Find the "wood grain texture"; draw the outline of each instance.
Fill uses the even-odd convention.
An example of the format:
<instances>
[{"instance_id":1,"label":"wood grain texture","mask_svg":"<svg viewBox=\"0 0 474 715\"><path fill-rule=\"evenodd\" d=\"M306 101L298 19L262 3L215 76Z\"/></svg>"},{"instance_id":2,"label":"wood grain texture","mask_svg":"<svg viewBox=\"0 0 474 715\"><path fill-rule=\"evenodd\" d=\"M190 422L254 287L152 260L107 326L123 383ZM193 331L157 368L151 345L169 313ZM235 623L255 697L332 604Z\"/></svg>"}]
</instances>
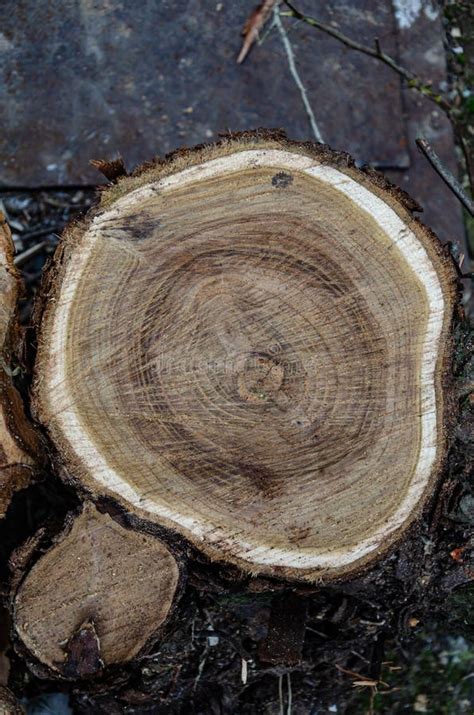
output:
<instances>
[{"instance_id":1,"label":"wood grain texture","mask_svg":"<svg viewBox=\"0 0 474 715\"><path fill-rule=\"evenodd\" d=\"M0 518L3 518L15 491L26 486L32 474L34 459L32 455L38 454L38 443L31 426L26 421L22 401L13 384L13 371L19 366L18 355L18 345L20 341L19 328L16 319L17 303L20 291L20 279L13 263L13 244L10 231L1 212L0 215L0 428Z\"/></svg>"},{"instance_id":2,"label":"wood grain texture","mask_svg":"<svg viewBox=\"0 0 474 715\"><path fill-rule=\"evenodd\" d=\"M13 617L16 634L31 655L55 674L74 679L97 675L105 667L124 663L135 657L157 634L170 614L180 579L179 567L172 553L164 543L152 536L123 528L108 515L100 513L87 502L82 512L67 528L48 552L37 561L20 586L14 600Z\"/></svg>"},{"instance_id":3,"label":"wood grain texture","mask_svg":"<svg viewBox=\"0 0 474 715\"><path fill-rule=\"evenodd\" d=\"M166 163L152 166L108 189L97 212L67 233L53 273L40 339L35 396L36 413L56 444L66 470L93 492L112 495L128 510L181 533L213 558L236 563L247 571L311 580L346 575L379 556L418 515L441 471L445 453L449 398L450 322L456 298L454 271L434 236L411 216L409 199L376 176L357 171L348 157L319 146L293 144L279 135L249 134L191 152L180 152Z\"/></svg>"}]
</instances>

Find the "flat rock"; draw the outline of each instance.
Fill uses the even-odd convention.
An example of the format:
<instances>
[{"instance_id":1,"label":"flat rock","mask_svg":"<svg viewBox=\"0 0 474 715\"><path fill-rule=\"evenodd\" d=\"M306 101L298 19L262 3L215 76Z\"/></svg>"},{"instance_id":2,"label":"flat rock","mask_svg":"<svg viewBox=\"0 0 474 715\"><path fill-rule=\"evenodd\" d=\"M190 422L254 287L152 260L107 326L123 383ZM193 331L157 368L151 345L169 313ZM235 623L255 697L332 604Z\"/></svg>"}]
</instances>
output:
<instances>
[{"instance_id":1,"label":"flat rock","mask_svg":"<svg viewBox=\"0 0 474 715\"><path fill-rule=\"evenodd\" d=\"M278 30L269 23L243 65L236 65L243 24L256 2L162 0L158 3L136 3L83 0L4 0L0 9L0 120L3 131L0 140L0 187L18 187L95 184L101 179L88 160L123 156L128 168L179 147L214 140L219 133L263 126L284 128L290 137L301 140L315 139ZM283 18L298 70L323 139L336 149L349 151L359 162L368 162L384 170L425 207L424 220L445 240L458 240L465 253L460 205L414 147L415 136L424 135L449 164L455 163L451 126L431 102L401 87L400 78L388 68L304 24ZM335 0L328 4L299 0L297 7L369 46L378 38L383 50L436 86L447 79L440 13L428 0L409 2L398 0Z\"/></svg>"},{"instance_id":2,"label":"flat rock","mask_svg":"<svg viewBox=\"0 0 474 715\"><path fill-rule=\"evenodd\" d=\"M219 132L267 126L285 128L294 139L314 139L298 88L295 84L281 40L275 27L241 67L235 61L240 47L242 26L254 3L202 2L195 0L164 0L158 3L96 2L57 0L3 0L1 14L0 57L3 88L0 93L3 110L0 150L0 182L10 186L52 185L97 183L97 174L88 161L121 153L129 166L182 146L213 140ZM399 78L388 69L299 23L285 21L301 75L324 139L336 148L347 150L361 160L374 162L381 166L407 166L408 160ZM367 43L379 36L388 52L396 52L395 22L390 3L336 0L330 9L321 7L321 18ZM309 1L299 6L314 12Z\"/></svg>"}]
</instances>

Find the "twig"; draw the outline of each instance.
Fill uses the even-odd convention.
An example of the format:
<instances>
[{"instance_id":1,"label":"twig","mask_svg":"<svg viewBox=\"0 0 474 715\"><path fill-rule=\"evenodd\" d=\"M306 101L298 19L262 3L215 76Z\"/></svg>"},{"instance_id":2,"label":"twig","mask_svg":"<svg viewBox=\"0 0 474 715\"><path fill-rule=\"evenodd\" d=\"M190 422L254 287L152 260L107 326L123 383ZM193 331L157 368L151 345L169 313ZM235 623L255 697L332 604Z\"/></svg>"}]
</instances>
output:
<instances>
[{"instance_id":1,"label":"twig","mask_svg":"<svg viewBox=\"0 0 474 715\"><path fill-rule=\"evenodd\" d=\"M23 241L31 240L43 237L43 236L53 234L57 234L61 232L62 227L58 225L55 225L44 228L35 230L28 231L30 232L25 232L17 237Z\"/></svg>"},{"instance_id":2,"label":"twig","mask_svg":"<svg viewBox=\"0 0 474 715\"><path fill-rule=\"evenodd\" d=\"M293 17L309 25L318 29L339 41L346 46L378 60L388 66L406 81L408 87L418 92L439 107L450 121L463 154L470 185L474 188L474 168L469 143L464 135L462 123L458 119L458 111L455 105L439 92L435 92L429 84L425 82L414 73L397 63L393 58L382 51L379 40L375 38L374 48L366 46L352 39L330 26L323 23L316 18L305 15L295 8L289 0L282 0L289 9L289 12L280 12L281 16Z\"/></svg>"},{"instance_id":3,"label":"twig","mask_svg":"<svg viewBox=\"0 0 474 715\"><path fill-rule=\"evenodd\" d=\"M248 675L248 664L247 660L242 657L241 658L241 680L243 685L247 685Z\"/></svg>"},{"instance_id":4,"label":"twig","mask_svg":"<svg viewBox=\"0 0 474 715\"><path fill-rule=\"evenodd\" d=\"M42 251L49 243L44 241L34 245L28 249L17 255L14 259L14 265L18 266L22 265L34 256Z\"/></svg>"},{"instance_id":5,"label":"twig","mask_svg":"<svg viewBox=\"0 0 474 715\"><path fill-rule=\"evenodd\" d=\"M400 65L390 56L381 50L380 42L376 39L374 48L369 47L358 42L352 39L330 26L323 23L316 18L305 15L299 11L287 0L282 0L289 9L289 12L280 13L284 16L297 18L309 25L318 29L341 42L346 46L376 59L387 65L404 79L406 80L409 87L415 89L436 104L451 118L453 106L447 99L440 94L432 90L430 86L422 81L417 75Z\"/></svg>"},{"instance_id":6,"label":"twig","mask_svg":"<svg viewBox=\"0 0 474 715\"><path fill-rule=\"evenodd\" d=\"M417 138L416 143L418 147L428 160L432 166L445 183L461 202L470 214L472 216L474 216L474 201L468 195L464 189L448 168L444 164L425 138Z\"/></svg>"},{"instance_id":7,"label":"twig","mask_svg":"<svg viewBox=\"0 0 474 715\"><path fill-rule=\"evenodd\" d=\"M283 690L283 676L279 674L278 678L278 682L279 704L279 715L284 715L284 711Z\"/></svg>"},{"instance_id":8,"label":"twig","mask_svg":"<svg viewBox=\"0 0 474 715\"><path fill-rule=\"evenodd\" d=\"M292 692L291 679L291 675L289 671L287 674L287 686L288 698L287 711L287 715L292 715Z\"/></svg>"},{"instance_id":9,"label":"twig","mask_svg":"<svg viewBox=\"0 0 474 715\"><path fill-rule=\"evenodd\" d=\"M274 17L273 21L279 32L286 54L290 71L295 83L299 90L308 118L313 134L317 142L323 143L323 138L315 118L312 108L308 99L306 90L298 73L296 66L293 48L282 23L278 6L276 5L273 10Z\"/></svg>"},{"instance_id":10,"label":"twig","mask_svg":"<svg viewBox=\"0 0 474 715\"><path fill-rule=\"evenodd\" d=\"M193 686L193 692L195 692L202 675L207 659L208 652L209 650L207 644L201 656L198 668L198 672L195 678Z\"/></svg>"}]
</instances>

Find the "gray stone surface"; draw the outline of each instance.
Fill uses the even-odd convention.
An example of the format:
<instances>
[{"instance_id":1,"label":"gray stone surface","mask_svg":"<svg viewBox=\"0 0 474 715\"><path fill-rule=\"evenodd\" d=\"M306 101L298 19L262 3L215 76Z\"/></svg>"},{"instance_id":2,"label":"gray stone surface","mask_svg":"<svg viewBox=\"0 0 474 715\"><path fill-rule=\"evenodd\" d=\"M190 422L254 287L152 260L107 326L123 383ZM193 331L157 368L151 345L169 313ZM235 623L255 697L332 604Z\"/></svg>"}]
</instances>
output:
<instances>
[{"instance_id":1,"label":"gray stone surface","mask_svg":"<svg viewBox=\"0 0 474 715\"><path fill-rule=\"evenodd\" d=\"M434 229L442 240L458 243L460 251L466 252L461 206L458 200L434 171L415 144L415 139L421 136L428 140L446 165L456 174L457 170L452 129L449 121L440 109L413 90L403 89L406 131L408 140L409 166L403 171L386 172L389 178L413 195L424 209L421 219ZM405 15L406 20L399 29L399 57L403 65L414 69L422 77L437 87L446 83L446 61L440 17L432 8L429 2L421 3L419 14ZM405 4L398 0L395 5ZM409 17L414 18L410 24Z\"/></svg>"},{"instance_id":2,"label":"gray stone surface","mask_svg":"<svg viewBox=\"0 0 474 715\"><path fill-rule=\"evenodd\" d=\"M242 26L255 1L161 0L134 2L123 0L3 0L0 4L1 107L0 181L4 185L50 185L95 182L98 174L88 166L88 160L122 153L129 166L184 144L191 145L215 138L218 132L259 127L283 127L295 139L311 139L310 126L278 34L274 29L242 66L236 64ZM384 67L301 24L286 20L300 73L325 140L336 148L348 150L360 160L375 162L380 166L406 166L408 162L399 79ZM390 3L373 0L334 0L329 6L307 0L299 5L368 43L378 35L388 51L396 52L395 24Z\"/></svg>"},{"instance_id":3,"label":"gray stone surface","mask_svg":"<svg viewBox=\"0 0 474 715\"><path fill-rule=\"evenodd\" d=\"M291 138L310 139L314 137L279 34L275 29L263 33L263 42L254 48L242 67L235 62L241 41L240 30L257 0L140 0L1 0L0 11L0 188L90 184L100 180L88 160L122 155L128 167L178 147L209 141L223 131L265 127L283 127ZM356 159L386 170L391 178L409 190L425 208L424 220L445 240L457 240L463 249L463 231L460 206L415 148L414 138L422 133L449 164L455 165L451 127L439 111L427 100L402 87L398 76L376 61L351 50L313 28L286 18L283 22L294 51L298 70L324 140L335 148L349 151ZM428 0L331 0L294 0L299 8L333 25L355 39L371 45L377 36L384 50L436 85L444 81L446 72L439 10Z\"/></svg>"}]
</instances>

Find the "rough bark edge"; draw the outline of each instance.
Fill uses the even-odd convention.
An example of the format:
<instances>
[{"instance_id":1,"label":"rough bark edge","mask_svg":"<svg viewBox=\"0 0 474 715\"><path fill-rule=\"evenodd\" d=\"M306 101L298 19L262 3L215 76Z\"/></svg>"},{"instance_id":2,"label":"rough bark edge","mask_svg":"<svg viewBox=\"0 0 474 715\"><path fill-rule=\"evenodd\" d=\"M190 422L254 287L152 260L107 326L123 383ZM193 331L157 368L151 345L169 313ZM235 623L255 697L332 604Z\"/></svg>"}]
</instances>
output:
<instances>
[{"instance_id":1,"label":"rough bark edge","mask_svg":"<svg viewBox=\"0 0 474 715\"><path fill-rule=\"evenodd\" d=\"M0 686L0 715L25 715L26 711L20 704L17 700L13 693L6 687Z\"/></svg>"},{"instance_id":2,"label":"rough bark edge","mask_svg":"<svg viewBox=\"0 0 474 715\"><path fill-rule=\"evenodd\" d=\"M156 523L145 515L136 518L136 522L146 524L149 532L175 534L208 558L224 567L234 566L244 574L270 580L277 579L320 585L326 582L340 582L360 576L390 552L394 551L432 507L441 484L458 410L453 381L452 366L454 348L453 329L454 317L462 315L461 294L457 268L451 255L432 231L412 215L422 209L406 192L390 183L383 175L369 167L358 169L349 154L332 150L329 146L312 142L298 142L287 139L286 134L279 130L258 129L254 131L227 134L218 142L180 149L168 155L137 167L131 175L119 178L117 182L101 192L99 204L83 219L68 226L43 282L35 315L37 333L42 322L42 333L38 340L38 355L35 367L35 387L32 401L34 414L40 423L43 407L38 389L41 378L41 364L43 357L44 335L50 332L54 318L54 296L59 290L70 257L94 218L110 208L118 199L136 189L193 166L230 154L251 149L280 149L309 156L324 165L332 166L355 180L388 204L415 234L436 266L446 305L445 317L440 343L446 346L438 368L437 400L444 400L439 407L441 447L423 498L390 542L357 561L338 569L336 573L323 569L301 569L273 566L270 571L228 554L224 557L214 548L202 543L197 546L189 536L164 520ZM51 451L52 460L63 480L72 485L88 498L106 497L119 506L119 510L124 514L128 514L126 501L114 493L104 488L96 492L88 476L82 481L80 463L70 451L67 444L62 444L61 455L54 445ZM55 428L45 428L50 437ZM61 445L61 438L55 441Z\"/></svg>"},{"instance_id":3,"label":"rough bark edge","mask_svg":"<svg viewBox=\"0 0 474 715\"><path fill-rule=\"evenodd\" d=\"M10 461L5 454L6 461L0 465L1 484L0 489L0 518L4 517L15 491L26 487L30 482L34 469L35 462L38 458L41 451L38 436L26 416L22 398L14 384L14 371L18 368L22 370L22 357L23 335L18 322L18 300L24 290L20 274L14 266L14 248L10 230L3 216L0 212L0 253L6 262L0 269L5 271L9 294L0 297L9 313L9 321L5 328L1 350L0 383L0 396L2 415L7 433L1 438L1 442L10 442Z\"/></svg>"},{"instance_id":4,"label":"rough bark edge","mask_svg":"<svg viewBox=\"0 0 474 715\"><path fill-rule=\"evenodd\" d=\"M98 511L108 515L122 528L136 533L140 531L162 541L173 557L178 568L178 579L174 596L166 619L147 640L137 654L129 660L123 663L106 666L100 673L93 676L94 688L100 688L107 684L114 688L122 682L126 682L128 676L127 669L132 665L139 662L150 653L172 627L177 615L179 604L187 582L187 573L185 561L176 546L148 530L140 529L136 522L133 526L112 511L91 501L84 501L78 510L68 512L61 530L50 538L42 528L15 552L10 559L10 566L12 573L8 603L12 621L11 632L11 641L15 652L27 665L30 671L40 679L58 681L66 683L76 682L81 679L74 677L68 677L43 663L25 644L17 632L15 621L15 600L24 580L38 561L69 535L77 518L81 515L88 504L93 504Z\"/></svg>"}]
</instances>

